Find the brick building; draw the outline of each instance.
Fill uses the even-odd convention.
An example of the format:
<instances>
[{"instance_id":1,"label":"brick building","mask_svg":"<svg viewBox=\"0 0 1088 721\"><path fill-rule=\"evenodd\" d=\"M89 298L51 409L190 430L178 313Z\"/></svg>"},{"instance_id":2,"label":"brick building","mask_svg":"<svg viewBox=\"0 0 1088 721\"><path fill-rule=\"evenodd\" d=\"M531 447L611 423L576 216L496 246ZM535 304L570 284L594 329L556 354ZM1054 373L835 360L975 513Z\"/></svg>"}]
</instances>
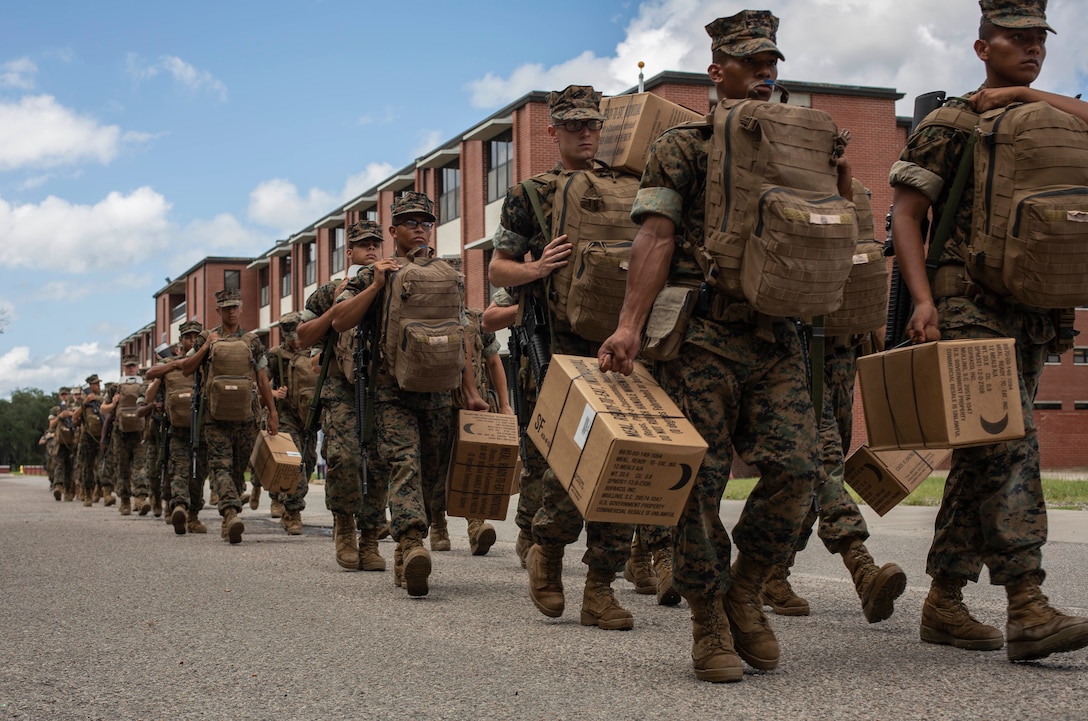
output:
<instances>
[{"instance_id":1,"label":"brick building","mask_svg":"<svg viewBox=\"0 0 1088 721\"><path fill-rule=\"evenodd\" d=\"M438 255L461 260L466 279L466 302L471 306L486 307L492 290L485 271L491 255L490 244L507 188L528 176L551 169L558 160L557 149L545 132L549 119L545 92L534 91L505 106L290 237L279 241L258 258L206 258L156 292L154 329L135 334L123 343L122 353L138 348L147 361L154 346L176 342L179 323L193 317L210 326L218 321L213 311L214 292L237 281L244 298L243 327L256 330L268 347L280 343L277 319L282 313L303 308L306 297L321 283L344 277L345 227L365 217L387 228L391 223L389 206L403 191L422 191L434 200L439 221L435 234ZM848 153L854 174L872 191L872 203L879 227L892 198L886 174L905 143L910 121L895 115L895 103L902 95L891 89L786 81L782 83L791 89L790 102L827 111L852 135ZM1084 438L1088 417L1088 313L1077 312L1083 346L1047 367L1040 393L1039 425L1044 461L1048 467L1088 467L1088 442ZM703 114L715 103L714 89L704 73L664 72L647 81L644 89ZM865 437L858 410L857 443ZM392 241L387 237L383 251L391 253Z\"/></svg>"}]
</instances>

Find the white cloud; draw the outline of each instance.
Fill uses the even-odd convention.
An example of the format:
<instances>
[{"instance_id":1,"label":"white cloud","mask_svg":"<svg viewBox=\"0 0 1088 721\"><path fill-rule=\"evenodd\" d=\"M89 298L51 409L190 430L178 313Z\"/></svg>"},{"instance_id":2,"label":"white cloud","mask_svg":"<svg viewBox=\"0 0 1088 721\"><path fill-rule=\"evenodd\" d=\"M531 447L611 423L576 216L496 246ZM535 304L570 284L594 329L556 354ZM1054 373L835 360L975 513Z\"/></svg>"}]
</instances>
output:
<instances>
[{"instance_id":1,"label":"white cloud","mask_svg":"<svg viewBox=\"0 0 1088 721\"><path fill-rule=\"evenodd\" d=\"M10 397L12 390L20 388L39 388L49 392L66 385L82 385L85 378L97 372L104 380L115 380L118 374L119 350L113 347L105 348L94 342L65 347L60 353L52 356L40 356L33 354L28 346L16 346L0 356L0 397Z\"/></svg>"},{"instance_id":2,"label":"white cloud","mask_svg":"<svg viewBox=\"0 0 1088 721\"><path fill-rule=\"evenodd\" d=\"M42 269L57 267L60 263L77 261L85 270L99 270L115 266L122 258L127 266L138 263L166 248L171 239L168 217L171 205L162 195L145 186L127 195L114 191L94 205L77 205L51 195L38 204L11 205L0 197L0 236L5 239L5 253L0 255L0 267Z\"/></svg>"},{"instance_id":3,"label":"white cloud","mask_svg":"<svg viewBox=\"0 0 1088 721\"><path fill-rule=\"evenodd\" d=\"M36 64L28 58L24 57L0 64L0 88L7 87L30 91L34 86L34 76L38 70Z\"/></svg>"},{"instance_id":4,"label":"white cloud","mask_svg":"<svg viewBox=\"0 0 1088 721\"><path fill-rule=\"evenodd\" d=\"M275 179L261 182L251 193L247 214L249 220L277 230L282 233L292 233L318 220L336 207L366 190L388 177L395 169L389 163L370 163L359 173L349 177L340 191L329 191L314 187L302 195L294 184L285 179Z\"/></svg>"},{"instance_id":5,"label":"white cloud","mask_svg":"<svg viewBox=\"0 0 1088 721\"><path fill-rule=\"evenodd\" d=\"M148 63L135 53L129 53L126 57L126 62L129 73L138 80L143 81L153 79L161 73L169 74L178 83L194 91L206 90L216 95L223 101L228 100L228 91L226 85L207 71L200 70L178 57L170 55L161 56L156 62Z\"/></svg>"},{"instance_id":6,"label":"white cloud","mask_svg":"<svg viewBox=\"0 0 1088 721\"><path fill-rule=\"evenodd\" d=\"M52 95L24 96L17 102L0 102L0 171L26 167L50 167L89 161L107 164L114 159L125 141L145 141L149 136L138 133L122 133L117 125L103 125L91 117L80 115L58 103Z\"/></svg>"}]
</instances>

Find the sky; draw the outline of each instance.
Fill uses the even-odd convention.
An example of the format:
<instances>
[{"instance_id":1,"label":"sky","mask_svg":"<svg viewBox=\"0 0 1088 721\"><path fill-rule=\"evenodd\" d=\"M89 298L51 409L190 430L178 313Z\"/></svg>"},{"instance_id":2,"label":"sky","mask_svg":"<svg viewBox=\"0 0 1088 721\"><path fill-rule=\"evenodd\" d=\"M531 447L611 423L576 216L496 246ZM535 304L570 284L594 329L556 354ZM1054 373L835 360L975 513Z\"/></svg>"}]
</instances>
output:
<instances>
[{"instance_id":1,"label":"sky","mask_svg":"<svg viewBox=\"0 0 1088 721\"><path fill-rule=\"evenodd\" d=\"M636 86L640 60L647 78L667 70L705 72L710 50L704 24L745 8L741 3L706 0L463 2L421 0L405 5L364 0L286 0L166 3L116 0L0 0L0 361L0 399L18 388L56 389L97 373L107 380L117 378L118 342L154 320L153 293L205 256L257 256L527 92L589 83L609 95ZM780 0L756 6L782 18L777 42L788 60L780 65L780 79L893 88L905 94L897 114L911 116L914 95L933 90L961 93L981 85L983 68L971 49L980 16L976 0ZM1079 51L1082 0L1051 0L1047 18L1056 29L1037 88L1073 95L1088 86L1088 54Z\"/></svg>"}]
</instances>

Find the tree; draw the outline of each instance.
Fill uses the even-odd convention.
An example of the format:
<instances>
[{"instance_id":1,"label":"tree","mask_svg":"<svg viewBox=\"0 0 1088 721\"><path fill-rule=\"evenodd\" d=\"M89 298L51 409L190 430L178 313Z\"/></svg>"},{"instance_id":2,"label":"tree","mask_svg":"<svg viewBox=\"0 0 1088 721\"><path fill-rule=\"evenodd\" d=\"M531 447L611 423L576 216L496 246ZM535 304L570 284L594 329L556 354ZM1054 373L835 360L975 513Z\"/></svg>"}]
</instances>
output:
<instances>
[{"instance_id":1,"label":"tree","mask_svg":"<svg viewBox=\"0 0 1088 721\"><path fill-rule=\"evenodd\" d=\"M0 399L0 463L16 467L20 465L41 465L44 461L44 446L39 446L38 441L48 427L48 418L51 408L59 403L59 399L55 394L45 395L40 389L17 389L12 392L11 401Z\"/></svg>"}]
</instances>

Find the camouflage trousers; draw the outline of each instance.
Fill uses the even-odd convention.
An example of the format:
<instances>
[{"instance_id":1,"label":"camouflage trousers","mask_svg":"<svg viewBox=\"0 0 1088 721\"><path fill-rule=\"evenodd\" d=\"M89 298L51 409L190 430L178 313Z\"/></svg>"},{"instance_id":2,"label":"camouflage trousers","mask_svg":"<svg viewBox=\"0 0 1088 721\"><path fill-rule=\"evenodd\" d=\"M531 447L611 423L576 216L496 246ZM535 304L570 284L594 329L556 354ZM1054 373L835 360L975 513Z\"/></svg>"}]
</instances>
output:
<instances>
[{"instance_id":1,"label":"camouflage trousers","mask_svg":"<svg viewBox=\"0 0 1088 721\"><path fill-rule=\"evenodd\" d=\"M212 487L219 496L218 509L221 515L228 509L241 510L239 477L243 478L257 435L257 429L253 420L236 422L205 419L203 429Z\"/></svg>"},{"instance_id":2,"label":"camouflage trousers","mask_svg":"<svg viewBox=\"0 0 1088 721\"><path fill-rule=\"evenodd\" d=\"M667 526L645 525L638 525L635 529L635 535L642 544L649 549L655 549L667 545L671 549L673 543L674 527Z\"/></svg>"},{"instance_id":3,"label":"camouflage trousers","mask_svg":"<svg viewBox=\"0 0 1088 721\"><path fill-rule=\"evenodd\" d=\"M79 466L79 485L87 492L93 492L96 479L96 473L100 455L98 439L91 439L85 432L78 445L77 453ZM112 483L107 483L108 487L112 488Z\"/></svg>"},{"instance_id":4,"label":"camouflage trousers","mask_svg":"<svg viewBox=\"0 0 1088 721\"><path fill-rule=\"evenodd\" d=\"M713 324L717 348L715 352L686 341L679 360L658 365L658 380L707 442L708 450L676 528L674 582L684 597L705 596L727 591L731 583L730 569L731 541L720 516L720 502L729 478L734 449L746 463L759 469L760 477L749 496L732 534L739 551L759 565L770 566L785 563L794 549L802 519L811 505L812 492L820 474L816 427L800 338L794 325L786 320L772 323L773 342L746 322Z\"/></svg>"},{"instance_id":5,"label":"camouflage trousers","mask_svg":"<svg viewBox=\"0 0 1088 721\"><path fill-rule=\"evenodd\" d=\"M938 305L941 339L1016 338L1016 358L1025 434L1020 440L955 450L935 524L935 533L926 564L929 576L955 577L977 582L983 563L988 567L991 584L1005 585L1023 574L1041 570L1041 550L1047 539L1047 516L1040 475L1040 459L1036 427L1033 418L1033 405L1047 354L1046 345L1056 334L1048 316L994 298L987 303L957 297L940 299Z\"/></svg>"},{"instance_id":6,"label":"camouflage trousers","mask_svg":"<svg viewBox=\"0 0 1088 721\"><path fill-rule=\"evenodd\" d=\"M59 488L66 493L75 493L76 479L74 473L74 458L76 450L58 442L54 459L54 487Z\"/></svg>"},{"instance_id":7,"label":"camouflage trousers","mask_svg":"<svg viewBox=\"0 0 1088 721\"><path fill-rule=\"evenodd\" d=\"M798 553L805 548L818 518L818 536L830 552L837 553L842 540L855 539L865 542L869 536L867 526L856 503L844 486L844 471L845 451L851 446L857 347L839 347L826 354L824 364L824 389L822 415L819 430L819 441L822 454L821 474L814 492L813 502L802 524L795 549Z\"/></svg>"},{"instance_id":8,"label":"camouflage trousers","mask_svg":"<svg viewBox=\"0 0 1088 721\"><path fill-rule=\"evenodd\" d=\"M522 460L524 472L519 480L519 495L515 521L520 530L532 534L533 520L541 505L543 477L548 465L532 440L525 439L525 456ZM527 417L531 418L535 407L536 395L535 388L529 388L527 360L518 374L527 407Z\"/></svg>"},{"instance_id":9,"label":"camouflage trousers","mask_svg":"<svg viewBox=\"0 0 1088 721\"><path fill-rule=\"evenodd\" d=\"M171 427L168 433L167 455L169 491L166 496L170 510L180 505L190 511L200 511L204 506L203 492L204 488L204 481L208 471L206 444L201 444L198 449L196 477L192 476L192 451L190 429Z\"/></svg>"},{"instance_id":10,"label":"camouflage trousers","mask_svg":"<svg viewBox=\"0 0 1088 721\"><path fill-rule=\"evenodd\" d=\"M389 474L390 532L398 542L411 530L417 530L426 535L435 511L432 502L439 487L444 488L453 438L449 406L435 408L431 394L400 392L398 401L380 401L376 404L375 425L378 455Z\"/></svg>"},{"instance_id":11,"label":"camouflage trousers","mask_svg":"<svg viewBox=\"0 0 1088 721\"><path fill-rule=\"evenodd\" d=\"M385 511L388 498L388 467L378 457L376 449L371 448L368 454L367 493L362 493L363 462L358 439L354 403L326 398L322 399L322 427L324 435L322 452L326 462L325 499L327 509L334 513L354 514L359 530L381 529L386 523Z\"/></svg>"},{"instance_id":12,"label":"camouflage trousers","mask_svg":"<svg viewBox=\"0 0 1088 721\"><path fill-rule=\"evenodd\" d=\"M316 467L316 437L312 439L306 448L301 448L302 438L302 422L296 417L285 413L280 419L278 433L289 435L302 454L304 471L300 471L298 485L293 493L278 493L272 494L273 498L283 504L285 509L291 511L300 511L305 509L305 500L308 490L309 479Z\"/></svg>"},{"instance_id":13,"label":"camouflage trousers","mask_svg":"<svg viewBox=\"0 0 1088 721\"><path fill-rule=\"evenodd\" d=\"M119 496L124 500L136 496L150 496L146 470L143 465L142 460L146 460L146 451L142 448L141 439L142 432L137 431L124 433L115 428L113 436L117 445L116 451L117 487Z\"/></svg>"}]
</instances>

